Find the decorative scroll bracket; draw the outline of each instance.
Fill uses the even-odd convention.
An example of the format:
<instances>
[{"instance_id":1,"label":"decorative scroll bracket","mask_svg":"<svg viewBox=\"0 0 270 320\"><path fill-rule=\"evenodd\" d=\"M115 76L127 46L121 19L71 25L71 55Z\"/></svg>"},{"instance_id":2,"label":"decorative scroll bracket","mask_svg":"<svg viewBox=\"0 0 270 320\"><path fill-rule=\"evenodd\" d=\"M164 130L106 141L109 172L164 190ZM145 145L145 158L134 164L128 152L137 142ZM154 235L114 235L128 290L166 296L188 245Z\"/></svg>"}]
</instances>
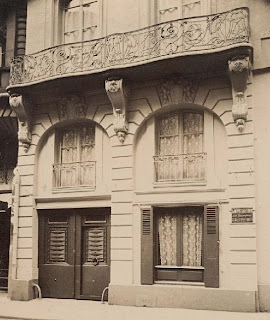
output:
<instances>
[{"instance_id":1,"label":"decorative scroll bracket","mask_svg":"<svg viewBox=\"0 0 270 320\"><path fill-rule=\"evenodd\" d=\"M105 89L107 93L109 99L111 103L113 108L114 122L114 130L116 133L120 142L123 143L125 139L125 137L128 131L128 123L126 117L127 94L127 90L125 90L123 83L123 79L109 79L105 81Z\"/></svg>"},{"instance_id":2,"label":"decorative scroll bracket","mask_svg":"<svg viewBox=\"0 0 270 320\"><path fill-rule=\"evenodd\" d=\"M244 130L245 121L247 120L248 110L246 99L247 83L251 68L250 60L248 56L238 56L228 61L229 70L232 86L233 104L232 108L232 112L233 118L240 133Z\"/></svg>"},{"instance_id":3,"label":"decorative scroll bracket","mask_svg":"<svg viewBox=\"0 0 270 320\"><path fill-rule=\"evenodd\" d=\"M27 152L30 146L32 137L31 130L31 121L29 113L30 109L30 106L29 101L26 100L22 95L18 94L12 94L9 99L9 103L12 109L16 114L18 118L19 129L18 132L18 138L19 142L23 145L25 153L26 152Z\"/></svg>"}]
</instances>

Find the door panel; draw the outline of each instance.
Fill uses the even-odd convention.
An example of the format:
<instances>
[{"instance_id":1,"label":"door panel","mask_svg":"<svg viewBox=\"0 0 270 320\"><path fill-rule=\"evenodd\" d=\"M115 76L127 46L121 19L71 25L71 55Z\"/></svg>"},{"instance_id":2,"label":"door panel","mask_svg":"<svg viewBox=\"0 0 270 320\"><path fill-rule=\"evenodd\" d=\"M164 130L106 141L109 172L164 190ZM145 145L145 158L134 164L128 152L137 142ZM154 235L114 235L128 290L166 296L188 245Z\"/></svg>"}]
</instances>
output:
<instances>
[{"instance_id":1,"label":"door panel","mask_svg":"<svg viewBox=\"0 0 270 320\"><path fill-rule=\"evenodd\" d=\"M51 212L40 216L39 262L39 282L42 289L42 294L44 297L67 298L74 298L74 251L73 253L74 245L74 216L69 214L68 212Z\"/></svg>"},{"instance_id":2,"label":"door panel","mask_svg":"<svg viewBox=\"0 0 270 320\"><path fill-rule=\"evenodd\" d=\"M96 211L91 214L86 214L81 217L81 246L75 250L81 255L79 256L81 268L80 273L75 276L80 278L76 283L80 282L80 290L76 292L77 298L86 298L96 300L100 300L104 289L108 286L109 282L110 267L109 266L109 249L110 243L109 230L109 212L104 210L96 209Z\"/></svg>"},{"instance_id":3,"label":"door panel","mask_svg":"<svg viewBox=\"0 0 270 320\"><path fill-rule=\"evenodd\" d=\"M94 209L72 210L50 210L39 214L39 282L44 297L86 299L100 300L103 290L109 285L110 263L109 259L110 251L110 209Z\"/></svg>"}]
</instances>

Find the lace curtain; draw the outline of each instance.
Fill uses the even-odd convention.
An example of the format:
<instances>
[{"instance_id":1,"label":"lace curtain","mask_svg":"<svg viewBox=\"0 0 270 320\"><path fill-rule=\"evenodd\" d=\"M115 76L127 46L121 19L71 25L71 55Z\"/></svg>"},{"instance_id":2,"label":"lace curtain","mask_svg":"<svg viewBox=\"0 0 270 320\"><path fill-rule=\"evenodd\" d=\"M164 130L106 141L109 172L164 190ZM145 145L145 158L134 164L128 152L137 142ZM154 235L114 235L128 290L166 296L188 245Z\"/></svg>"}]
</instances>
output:
<instances>
[{"instance_id":1,"label":"lace curtain","mask_svg":"<svg viewBox=\"0 0 270 320\"><path fill-rule=\"evenodd\" d=\"M61 148L61 163L62 163L60 175L61 186L71 186L76 185L76 165L74 164L77 160L77 132L76 128L74 128L63 131L62 137Z\"/></svg>"},{"instance_id":2,"label":"lace curtain","mask_svg":"<svg viewBox=\"0 0 270 320\"><path fill-rule=\"evenodd\" d=\"M155 165L156 169L157 181L175 181L184 179L185 180L200 180L204 179L205 171L203 153L203 114L192 112L184 112L179 114L171 114L161 117L159 121L159 151L158 149L159 158ZM178 126L180 122L182 126Z\"/></svg>"},{"instance_id":3,"label":"lace curtain","mask_svg":"<svg viewBox=\"0 0 270 320\"><path fill-rule=\"evenodd\" d=\"M94 164L89 162L94 160L95 140L95 126L87 124L88 125L82 125L79 127L74 127L63 131L61 145L61 159L60 185L63 186L88 185L93 185L95 180L95 168Z\"/></svg>"},{"instance_id":4,"label":"lace curtain","mask_svg":"<svg viewBox=\"0 0 270 320\"><path fill-rule=\"evenodd\" d=\"M204 177L204 171L205 171L203 159L201 155L203 151L203 115L199 113L183 113L183 151L184 155L183 162L183 177L189 180L200 179Z\"/></svg>"},{"instance_id":5,"label":"lace curtain","mask_svg":"<svg viewBox=\"0 0 270 320\"><path fill-rule=\"evenodd\" d=\"M95 173L94 166L88 161L93 161L94 159L95 143L95 126L91 126L87 125L88 126L84 126L80 127L80 146L81 150L80 159L80 167L79 184L82 185L94 185L95 177Z\"/></svg>"},{"instance_id":6,"label":"lace curtain","mask_svg":"<svg viewBox=\"0 0 270 320\"><path fill-rule=\"evenodd\" d=\"M176 265L177 261L176 250L176 229L177 223L176 216L174 215L166 214L159 217L159 221L158 225L159 233L160 256L161 265Z\"/></svg>"},{"instance_id":7,"label":"lace curtain","mask_svg":"<svg viewBox=\"0 0 270 320\"><path fill-rule=\"evenodd\" d=\"M180 216L176 214L163 214L159 216L158 221L159 248L160 264L163 266L177 266L178 261L182 261L182 265L194 267L195 266L202 266L202 227L203 215L196 213L183 213L181 221L182 234L180 232L177 221Z\"/></svg>"},{"instance_id":8,"label":"lace curtain","mask_svg":"<svg viewBox=\"0 0 270 320\"><path fill-rule=\"evenodd\" d=\"M202 252L202 214L196 214L190 213L192 214L184 214L183 217L183 266L201 266L202 264L201 254Z\"/></svg>"}]
</instances>

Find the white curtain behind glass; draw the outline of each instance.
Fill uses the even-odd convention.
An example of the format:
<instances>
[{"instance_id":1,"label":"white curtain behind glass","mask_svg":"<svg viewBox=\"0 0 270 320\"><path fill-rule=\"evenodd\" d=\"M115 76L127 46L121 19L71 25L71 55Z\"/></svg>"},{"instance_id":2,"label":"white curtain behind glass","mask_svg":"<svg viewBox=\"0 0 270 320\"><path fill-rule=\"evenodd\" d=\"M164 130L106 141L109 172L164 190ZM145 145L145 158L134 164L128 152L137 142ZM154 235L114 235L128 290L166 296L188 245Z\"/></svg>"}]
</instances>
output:
<instances>
[{"instance_id":1,"label":"white curtain behind glass","mask_svg":"<svg viewBox=\"0 0 270 320\"><path fill-rule=\"evenodd\" d=\"M202 14L202 10L201 9L202 5L202 1L200 0L158 0L158 22L162 22L169 21L177 19L181 19L194 16L198 16ZM208 0L203 0L206 1Z\"/></svg>"},{"instance_id":2,"label":"white curtain behind glass","mask_svg":"<svg viewBox=\"0 0 270 320\"><path fill-rule=\"evenodd\" d=\"M174 266L177 264L177 248L176 244L177 234L177 224L176 215L164 214L159 217L158 226L159 237L160 257L161 265L165 265Z\"/></svg>"},{"instance_id":3,"label":"white curtain behind glass","mask_svg":"<svg viewBox=\"0 0 270 320\"><path fill-rule=\"evenodd\" d=\"M183 217L183 266L195 266L197 267L202 265L202 258L201 254L202 250L202 215L195 213L188 214L184 214Z\"/></svg>"},{"instance_id":4,"label":"white curtain behind glass","mask_svg":"<svg viewBox=\"0 0 270 320\"><path fill-rule=\"evenodd\" d=\"M99 1L79 0L71 0L67 8L65 8L64 19L64 42L69 43L90 40L97 37L97 32L99 21Z\"/></svg>"},{"instance_id":5,"label":"white curtain behind glass","mask_svg":"<svg viewBox=\"0 0 270 320\"><path fill-rule=\"evenodd\" d=\"M158 229L160 265L165 266L177 266L177 261L181 260L183 266L198 267L202 265L202 250L203 214L197 211L193 212L190 208L186 212L175 214L168 213L159 215L158 222ZM181 214L181 223L177 224L177 221L180 217ZM181 226L182 232L180 232L180 224Z\"/></svg>"}]
</instances>

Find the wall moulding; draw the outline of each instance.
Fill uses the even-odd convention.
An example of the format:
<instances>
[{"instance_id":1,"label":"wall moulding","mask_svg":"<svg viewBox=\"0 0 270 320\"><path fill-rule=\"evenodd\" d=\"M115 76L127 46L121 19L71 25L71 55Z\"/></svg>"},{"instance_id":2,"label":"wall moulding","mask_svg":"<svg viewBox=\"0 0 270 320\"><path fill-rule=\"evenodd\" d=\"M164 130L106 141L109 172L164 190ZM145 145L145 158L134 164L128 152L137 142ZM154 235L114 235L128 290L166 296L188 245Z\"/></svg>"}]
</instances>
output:
<instances>
[{"instance_id":1,"label":"wall moulding","mask_svg":"<svg viewBox=\"0 0 270 320\"><path fill-rule=\"evenodd\" d=\"M232 112L233 118L237 127L239 132L243 132L245 124L247 120L248 113L247 98L246 100L247 90L247 84L248 78L250 74L251 69L251 65L249 56L237 56L228 61L229 72L232 86L232 93L233 101Z\"/></svg>"},{"instance_id":2,"label":"wall moulding","mask_svg":"<svg viewBox=\"0 0 270 320\"><path fill-rule=\"evenodd\" d=\"M158 87L158 92L159 96L162 106L166 106L170 104L185 102L193 103L195 99L199 83L198 79L188 78L183 77L179 76L180 77L175 77L170 79L164 80Z\"/></svg>"},{"instance_id":3,"label":"wall moulding","mask_svg":"<svg viewBox=\"0 0 270 320\"><path fill-rule=\"evenodd\" d=\"M19 142L23 145L25 153L26 152L27 152L30 146L32 138L31 127L31 111L32 107L31 102L28 98L22 96L21 94L14 93L10 95L9 102L10 106L17 116L19 125L18 128L18 138Z\"/></svg>"},{"instance_id":4,"label":"wall moulding","mask_svg":"<svg viewBox=\"0 0 270 320\"><path fill-rule=\"evenodd\" d=\"M126 135L128 131L128 124L126 116L127 112L126 110L127 106L127 102L128 92L127 88L124 87L123 79L109 79L105 81L105 89L113 108L114 122L114 130L117 135L120 142L123 143Z\"/></svg>"},{"instance_id":5,"label":"wall moulding","mask_svg":"<svg viewBox=\"0 0 270 320\"><path fill-rule=\"evenodd\" d=\"M83 100L83 98L78 95L72 94L68 94L62 98L57 106L57 107L58 114L60 122L62 120L70 119L85 118L86 116L87 111L87 107Z\"/></svg>"}]
</instances>

